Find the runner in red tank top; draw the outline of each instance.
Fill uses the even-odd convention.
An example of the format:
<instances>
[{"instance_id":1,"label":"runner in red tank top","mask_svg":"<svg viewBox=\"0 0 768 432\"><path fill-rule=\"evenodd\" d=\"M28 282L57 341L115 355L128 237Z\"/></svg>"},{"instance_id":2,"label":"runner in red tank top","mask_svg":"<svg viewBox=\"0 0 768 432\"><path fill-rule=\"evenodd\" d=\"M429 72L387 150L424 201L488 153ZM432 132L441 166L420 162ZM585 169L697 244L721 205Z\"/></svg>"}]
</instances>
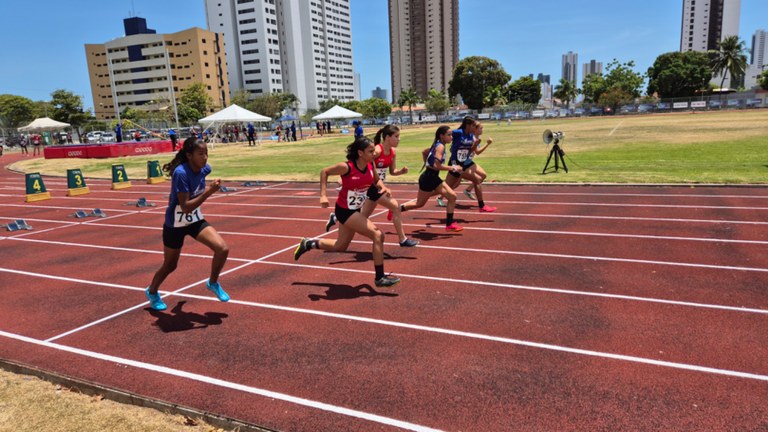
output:
<instances>
[{"instance_id":1,"label":"runner in red tank top","mask_svg":"<svg viewBox=\"0 0 768 432\"><path fill-rule=\"evenodd\" d=\"M398 127L391 125L386 125L378 131L374 139L375 149L374 157L375 155L374 166L380 179L384 182L388 173L393 176L398 176L408 172L408 168L404 167L400 169L396 169L396 158L395 149L399 144L400 132ZM386 195L382 195L378 200L370 200L365 203L362 210L363 216L370 217L378 203L390 210L386 218L392 222L398 235L398 240L401 247L413 247L418 245L418 241L406 237L402 224L400 208L398 202ZM326 232L336 223L336 216L332 212L326 225Z\"/></svg>"},{"instance_id":2,"label":"runner in red tank top","mask_svg":"<svg viewBox=\"0 0 768 432\"><path fill-rule=\"evenodd\" d=\"M359 233L371 239L373 243L373 256L375 271L375 283L377 287L397 285L400 279L384 273L384 233L365 216L361 212L363 205L369 200L376 201L383 196L389 197L390 191L381 181L373 168L374 146L368 138L359 137L347 147L347 162L343 162L324 168L321 172L320 204L324 209L330 205L327 196L327 183L329 175L340 175L342 179L342 188L337 199L334 213L340 224L337 240L303 238L293 253L296 261L300 256L312 249L341 252L346 251L355 234Z\"/></svg>"}]
</instances>

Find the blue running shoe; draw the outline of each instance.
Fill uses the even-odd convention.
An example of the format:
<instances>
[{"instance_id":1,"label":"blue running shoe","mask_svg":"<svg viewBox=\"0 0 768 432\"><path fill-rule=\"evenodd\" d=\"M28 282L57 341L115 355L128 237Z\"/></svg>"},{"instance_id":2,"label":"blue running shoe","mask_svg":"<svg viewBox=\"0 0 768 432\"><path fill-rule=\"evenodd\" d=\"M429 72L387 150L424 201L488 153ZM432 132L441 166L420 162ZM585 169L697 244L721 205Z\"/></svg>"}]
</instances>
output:
<instances>
[{"instance_id":1,"label":"blue running shoe","mask_svg":"<svg viewBox=\"0 0 768 432\"><path fill-rule=\"evenodd\" d=\"M207 289L214 293L219 300L223 302L226 302L230 300L230 296L223 290L221 286L218 282L211 284L210 281L207 281L206 284Z\"/></svg>"},{"instance_id":2,"label":"blue running shoe","mask_svg":"<svg viewBox=\"0 0 768 432\"><path fill-rule=\"evenodd\" d=\"M148 286L145 292L146 296L149 301L151 308L155 310L160 311L165 310L167 307L161 298L159 293L151 294Z\"/></svg>"}]
</instances>

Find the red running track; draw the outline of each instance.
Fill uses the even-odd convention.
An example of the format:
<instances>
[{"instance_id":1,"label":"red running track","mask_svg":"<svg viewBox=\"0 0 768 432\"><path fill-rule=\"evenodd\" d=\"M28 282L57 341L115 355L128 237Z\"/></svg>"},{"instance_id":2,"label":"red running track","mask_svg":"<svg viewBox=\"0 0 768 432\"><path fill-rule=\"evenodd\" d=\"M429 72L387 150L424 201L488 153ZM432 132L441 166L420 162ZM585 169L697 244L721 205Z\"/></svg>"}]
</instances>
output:
<instances>
[{"instance_id":1,"label":"red running track","mask_svg":"<svg viewBox=\"0 0 768 432\"><path fill-rule=\"evenodd\" d=\"M373 219L387 233L386 268L403 279L400 285L385 289L374 288L369 242L358 238L346 253L309 252L296 263L291 254L300 237L322 235L328 210L319 208L316 184L271 183L263 187L237 187L237 192L212 196L202 209L232 249L221 281L234 300L221 304L203 288L211 258L206 248L187 239L179 267L161 287L170 308L165 313L148 310L142 291L161 262L161 225L169 184L147 185L135 180L132 188L112 192L108 180L88 180L92 194L67 198L64 178L44 178L53 199L25 204L23 176L0 171L0 224L24 217L34 231L0 232L0 286L0 358L109 387L278 430L293 431L366 430L503 430L507 431L660 430L763 430L768 428L768 222L765 189L744 187L562 186L488 185L486 201L500 209L495 214L479 214L474 203L462 199L456 215L466 231L446 234L440 223L445 211L432 205L404 215L406 233L422 241L417 248L400 248L382 210ZM75 209L103 208L108 218L74 219ZM399 201L415 198L415 185L392 185ZM158 207L140 208L124 205L143 196ZM19 156L3 155L3 164Z\"/></svg>"}]
</instances>

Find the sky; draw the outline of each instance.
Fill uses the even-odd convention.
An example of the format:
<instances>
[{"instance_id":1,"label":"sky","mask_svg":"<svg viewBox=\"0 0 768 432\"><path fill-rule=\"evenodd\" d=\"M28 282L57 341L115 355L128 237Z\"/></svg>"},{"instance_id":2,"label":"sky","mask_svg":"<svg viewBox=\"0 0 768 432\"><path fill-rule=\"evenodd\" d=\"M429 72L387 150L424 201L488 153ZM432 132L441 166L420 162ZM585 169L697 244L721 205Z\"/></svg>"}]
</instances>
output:
<instances>
[{"instance_id":1,"label":"sky","mask_svg":"<svg viewBox=\"0 0 768 432\"><path fill-rule=\"evenodd\" d=\"M606 65L615 58L622 63L634 60L636 72L645 73L659 54L679 50L682 0L459 0L459 57L484 56L497 60L514 80L529 74L548 73L554 85L560 78L562 55L570 51L578 53L580 65L594 59ZM160 33L173 33L192 27L207 28L204 0L48 0L22 1L0 0L0 14L3 18L0 35L4 50L0 70L0 94L20 95L35 100L50 100L50 94L57 89L64 89L81 96L86 108L93 108L84 44L100 44L123 36L123 18L134 16L146 17L149 27ZM388 96L392 96L390 69L387 0L351 0L353 58L354 68L361 76L361 97L366 100L377 86L388 90ZM768 0L741 0L740 37L750 50L752 36L757 29L768 30Z\"/></svg>"}]
</instances>

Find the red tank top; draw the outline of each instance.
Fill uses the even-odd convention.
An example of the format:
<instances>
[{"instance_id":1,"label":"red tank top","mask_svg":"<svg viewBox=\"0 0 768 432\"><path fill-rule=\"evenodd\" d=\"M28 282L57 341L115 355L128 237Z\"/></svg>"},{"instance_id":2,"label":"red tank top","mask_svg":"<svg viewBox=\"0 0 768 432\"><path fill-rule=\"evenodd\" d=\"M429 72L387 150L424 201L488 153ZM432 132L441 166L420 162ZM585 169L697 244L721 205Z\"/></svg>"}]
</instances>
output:
<instances>
[{"instance_id":1,"label":"red tank top","mask_svg":"<svg viewBox=\"0 0 768 432\"><path fill-rule=\"evenodd\" d=\"M336 202L340 207L352 210L356 210L361 208L367 196L367 191L374 181L373 170L373 165L368 163L364 172L361 172L353 161L348 161L349 172L341 176L342 184L342 188L339 194Z\"/></svg>"},{"instance_id":2,"label":"red tank top","mask_svg":"<svg viewBox=\"0 0 768 432\"><path fill-rule=\"evenodd\" d=\"M390 149L390 154L385 156L383 146L384 145L380 144L375 145L381 149L378 157L374 161L375 167L380 179L384 181L395 156L395 149L393 148Z\"/></svg>"}]
</instances>

